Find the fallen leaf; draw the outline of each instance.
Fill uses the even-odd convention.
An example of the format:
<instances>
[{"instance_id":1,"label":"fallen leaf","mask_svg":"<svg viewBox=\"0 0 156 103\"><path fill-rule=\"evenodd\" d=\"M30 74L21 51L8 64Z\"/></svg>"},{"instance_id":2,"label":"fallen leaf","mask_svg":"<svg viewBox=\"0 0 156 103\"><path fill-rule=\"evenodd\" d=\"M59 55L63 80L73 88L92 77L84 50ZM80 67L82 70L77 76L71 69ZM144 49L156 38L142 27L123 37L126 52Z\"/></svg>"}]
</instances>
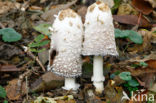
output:
<instances>
[{"instance_id":1,"label":"fallen leaf","mask_svg":"<svg viewBox=\"0 0 156 103\"><path fill-rule=\"evenodd\" d=\"M114 67L112 68L115 68L119 70L121 72L127 71L131 72L131 75L135 77L138 76L143 75L147 73L156 73L156 71L155 64L154 64L156 60L156 52L150 52L152 53L148 55L143 58L140 56L135 57L128 60L121 61L117 64L112 66ZM143 67L141 66L136 68L132 67L132 64L137 64L141 62L145 62L145 63L149 65L145 67Z\"/></svg>"},{"instance_id":2,"label":"fallen leaf","mask_svg":"<svg viewBox=\"0 0 156 103\"><path fill-rule=\"evenodd\" d=\"M47 11L41 15L42 19L48 22L53 23L54 19L55 19L54 15L55 15L61 10L66 9L73 5L78 1L76 0L75 0L71 2L66 3L68 4L63 4L52 7L52 9Z\"/></svg>"},{"instance_id":3,"label":"fallen leaf","mask_svg":"<svg viewBox=\"0 0 156 103\"><path fill-rule=\"evenodd\" d=\"M0 66L0 72L14 72L21 71L19 67L18 69L15 65L4 65Z\"/></svg>"},{"instance_id":4,"label":"fallen leaf","mask_svg":"<svg viewBox=\"0 0 156 103\"><path fill-rule=\"evenodd\" d=\"M149 2L142 0L132 0L132 5L135 9L136 7L136 11L137 9L138 11L144 13L142 14L149 15L153 10L153 9L149 3Z\"/></svg>"},{"instance_id":5,"label":"fallen leaf","mask_svg":"<svg viewBox=\"0 0 156 103\"><path fill-rule=\"evenodd\" d=\"M24 81L22 84L21 90L20 93L17 89L18 85L17 87L18 79L14 79L8 82L10 83L6 86L6 90L7 96L9 99L10 100L17 100L21 98L21 95L22 97L25 93L26 95L26 85Z\"/></svg>"},{"instance_id":6,"label":"fallen leaf","mask_svg":"<svg viewBox=\"0 0 156 103\"><path fill-rule=\"evenodd\" d=\"M149 68L156 69L156 60L149 60L145 62L147 63Z\"/></svg>"},{"instance_id":7,"label":"fallen leaf","mask_svg":"<svg viewBox=\"0 0 156 103\"><path fill-rule=\"evenodd\" d=\"M142 57L138 56L134 58L129 59L127 62L145 62L151 60L156 60L156 52L150 52L152 53L147 56L144 57L146 58L140 58Z\"/></svg>"},{"instance_id":8,"label":"fallen leaf","mask_svg":"<svg viewBox=\"0 0 156 103\"><path fill-rule=\"evenodd\" d=\"M114 20L120 23L133 25L137 25L139 17L136 15L113 15ZM142 16L140 20L140 22L139 26L142 27L151 27L151 25L148 21L147 19L146 19Z\"/></svg>"},{"instance_id":9,"label":"fallen leaf","mask_svg":"<svg viewBox=\"0 0 156 103\"><path fill-rule=\"evenodd\" d=\"M156 92L156 83L155 83L149 88L147 88L151 91Z\"/></svg>"},{"instance_id":10,"label":"fallen leaf","mask_svg":"<svg viewBox=\"0 0 156 103\"><path fill-rule=\"evenodd\" d=\"M128 3L123 3L119 6L118 10L117 15L135 15L139 14L138 11L137 11Z\"/></svg>"},{"instance_id":11,"label":"fallen leaf","mask_svg":"<svg viewBox=\"0 0 156 103\"><path fill-rule=\"evenodd\" d=\"M37 10L41 11L43 8L36 6L33 6L29 7L29 10L33 11Z\"/></svg>"},{"instance_id":12,"label":"fallen leaf","mask_svg":"<svg viewBox=\"0 0 156 103\"><path fill-rule=\"evenodd\" d=\"M64 78L62 77L60 77L51 72L48 72L43 75L38 79L31 85L31 91L39 92L39 91L55 89L62 86L64 81Z\"/></svg>"},{"instance_id":13,"label":"fallen leaf","mask_svg":"<svg viewBox=\"0 0 156 103\"><path fill-rule=\"evenodd\" d=\"M0 1L0 15L1 15L8 12L13 9L19 9L21 5L20 3L14 2L5 1L5 2Z\"/></svg>"},{"instance_id":14,"label":"fallen leaf","mask_svg":"<svg viewBox=\"0 0 156 103\"><path fill-rule=\"evenodd\" d=\"M133 63L137 63L144 62L148 64L148 66L144 68L140 67L136 69L128 68L127 68L131 73L133 76L138 76L143 75L147 73L149 74L150 73L156 73L156 53L154 53L156 52L152 53L144 58L138 58L138 57L128 60L129 64L130 62Z\"/></svg>"},{"instance_id":15,"label":"fallen leaf","mask_svg":"<svg viewBox=\"0 0 156 103\"><path fill-rule=\"evenodd\" d=\"M14 45L2 43L2 45L0 42L1 47L0 45L0 58L7 59L12 59L10 58L16 55L19 55L23 53L22 50L15 46Z\"/></svg>"},{"instance_id":16,"label":"fallen leaf","mask_svg":"<svg viewBox=\"0 0 156 103\"><path fill-rule=\"evenodd\" d=\"M72 95L68 95L66 96L61 96L53 98L47 97L37 97L37 99L32 103L42 103L40 102L49 103L76 103L76 101L75 101L73 96Z\"/></svg>"},{"instance_id":17,"label":"fallen leaf","mask_svg":"<svg viewBox=\"0 0 156 103\"><path fill-rule=\"evenodd\" d=\"M143 86L146 88L151 88L153 85L155 81L155 73L146 73L142 75L141 74L140 78L142 82L144 82L145 85Z\"/></svg>"},{"instance_id":18,"label":"fallen leaf","mask_svg":"<svg viewBox=\"0 0 156 103\"><path fill-rule=\"evenodd\" d=\"M123 94L123 90L122 87L117 87L114 85L112 85L111 81L112 80L108 81L107 85L106 85L104 93L105 95L106 101L110 101L110 103L124 103L126 102L122 101Z\"/></svg>"},{"instance_id":19,"label":"fallen leaf","mask_svg":"<svg viewBox=\"0 0 156 103\"><path fill-rule=\"evenodd\" d=\"M41 64L44 64L48 61L49 57L49 50L45 50L43 51L38 53L39 60L43 63Z\"/></svg>"},{"instance_id":20,"label":"fallen leaf","mask_svg":"<svg viewBox=\"0 0 156 103\"><path fill-rule=\"evenodd\" d=\"M156 27L153 27L151 31L152 33L152 38L151 42L156 44L156 34L155 30L156 32Z\"/></svg>"}]
</instances>

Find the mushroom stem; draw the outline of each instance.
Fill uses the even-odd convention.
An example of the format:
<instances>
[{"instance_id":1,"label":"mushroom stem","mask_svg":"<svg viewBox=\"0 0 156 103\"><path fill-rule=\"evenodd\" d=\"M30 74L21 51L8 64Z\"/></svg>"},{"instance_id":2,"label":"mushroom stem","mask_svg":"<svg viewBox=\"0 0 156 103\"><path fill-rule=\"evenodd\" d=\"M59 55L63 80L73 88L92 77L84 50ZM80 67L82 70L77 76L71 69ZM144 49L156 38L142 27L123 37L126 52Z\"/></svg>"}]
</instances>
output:
<instances>
[{"instance_id":1,"label":"mushroom stem","mask_svg":"<svg viewBox=\"0 0 156 103\"><path fill-rule=\"evenodd\" d=\"M77 90L78 89L80 85L76 83L75 78L69 78L71 77L67 78L66 76L65 80L65 84L63 85L66 85L62 88L66 90L72 90L70 89L74 90Z\"/></svg>"},{"instance_id":2,"label":"mushroom stem","mask_svg":"<svg viewBox=\"0 0 156 103\"><path fill-rule=\"evenodd\" d=\"M101 93L104 89L103 80L104 82L105 78L103 74L103 57L101 56L94 56L93 65L93 74L92 79L94 87L95 85L96 91L97 92Z\"/></svg>"}]
</instances>

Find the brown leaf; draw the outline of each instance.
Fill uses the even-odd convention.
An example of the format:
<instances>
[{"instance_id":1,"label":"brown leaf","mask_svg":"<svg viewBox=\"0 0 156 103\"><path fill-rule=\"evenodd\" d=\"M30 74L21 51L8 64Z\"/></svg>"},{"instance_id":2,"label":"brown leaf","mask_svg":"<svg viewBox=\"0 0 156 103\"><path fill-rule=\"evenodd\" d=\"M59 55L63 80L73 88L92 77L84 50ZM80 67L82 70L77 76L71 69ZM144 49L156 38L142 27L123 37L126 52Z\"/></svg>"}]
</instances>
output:
<instances>
[{"instance_id":1,"label":"brown leaf","mask_svg":"<svg viewBox=\"0 0 156 103\"><path fill-rule=\"evenodd\" d=\"M0 72L13 72L22 71L14 65L2 65L4 66L0 66Z\"/></svg>"},{"instance_id":2,"label":"brown leaf","mask_svg":"<svg viewBox=\"0 0 156 103\"><path fill-rule=\"evenodd\" d=\"M6 1L4 2L0 1L0 15L8 12L12 10L13 9L19 9L21 5L20 3L14 2L10 2Z\"/></svg>"},{"instance_id":3,"label":"brown leaf","mask_svg":"<svg viewBox=\"0 0 156 103\"><path fill-rule=\"evenodd\" d=\"M48 22L54 23L53 22L55 18L54 15L55 15L61 10L69 8L71 6L77 2L77 0L75 0L71 2L66 3L68 4L63 4L52 7L52 9L47 11L41 15L42 19Z\"/></svg>"},{"instance_id":4,"label":"brown leaf","mask_svg":"<svg viewBox=\"0 0 156 103\"><path fill-rule=\"evenodd\" d=\"M110 101L110 103L121 103L121 101L123 96L122 92L123 94L123 88L122 87L118 87L114 85L111 84L111 81L108 81L107 85L105 87L105 92L104 90L105 97L107 101ZM122 103L125 103L123 100Z\"/></svg>"},{"instance_id":5,"label":"brown leaf","mask_svg":"<svg viewBox=\"0 0 156 103\"><path fill-rule=\"evenodd\" d=\"M118 10L117 15L130 15L131 14L132 15L136 15L140 13L132 7L129 3L123 3L119 6Z\"/></svg>"},{"instance_id":6,"label":"brown leaf","mask_svg":"<svg viewBox=\"0 0 156 103\"><path fill-rule=\"evenodd\" d=\"M138 76L148 73L156 73L156 69L146 68L142 68L134 69L130 68L132 69L127 69L130 71L133 77L134 76Z\"/></svg>"},{"instance_id":7,"label":"brown leaf","mask_svg":"<svg viewBox=\"0 0 156 103\"><path fill-rule=\"evenodd\" d=\"M151 42L155 44L156 44L156 35L155 30L156 32L156 27L154 27L154 29L153 27L151 31L152 33L152 38Z\"/></svg>"},{"instance_id":8,"label":"brown leaf","mask_svg":"<svg viewBox=\"0 0 156 103\"><path fill-rule=\"evenodd\" d=\"M21 95L22 97L25 93L26 95L26 86L25 81L22 85L21 90L19 93L17 89L18 85L17 87L18 79L14 79L11 81L8 82L10 83L6 86L6 90L7 96L9 99L10 100L17 100L21 98Z\"/></svg>"},{"instance_id":9,"label":"brown leaf","mask_svg":"<svg viewBox=\"0 0 156 103\"><path fill-rule=\"evenodd\" d=\"M148 89L151 91L156 92L156 83L155 83Z\"/></svg>"},{"instance_id":10,"label":"brown leaf","mask_svg":"<svg viewBox=\"0 0 156 103\"><path fill-rule=\"evenodd\" d=\"M153 10L153 9L149 3L150 2L147 2L143 0L132 0L132 6L138 10L138 11L144 13L142 14L149 15Z\"/></svg>"},{"instance_id":11,"label":"brown leaf","mask_svg":"<svg viewBox=\"0 0 156 103\"><path fill-rule=\"evenodd\" d=\"M145 73L147 74L142 74L144 75L140 76L142 83L143 81L145 85L143 85L147 88L151 88L154 83L155 79L155 73Z\"/></svg>"},{"instance_id":12,"label":"brown leaf","mask_svg":"<svg viewBox=\"0 0 156 103\"><path fill-rule=\"evenodd\" d=\"M133 59L132 61L132 59L128 61L131 62L144 62L148 64L149 65L145 68L140 68L142 67L135 69L133 69L129 68L129 70L132 74L133 76L137 76L148 73L156 73L156 54L154 53L151 54L145 58L143 60L142 58L135 60L137 59Z\"/></svg>"},{"instance_id":13,"label":"brown leaf","mask_svg":"<svg viewBox=\"0 0 156 103\"><path fill-rule=\"evenodd\" d=\"M0 58L5 59L11 59L13 56L20 55L23 53L21 49L20 49L14 45L3 43L0 42Z\"/></svg>"},{"instance_id":14,"label":"brown leaf","mask_svg":"<svg viewBox=\"0 0 156 103\"><path fill-rule=\"evenodd\" d=\"M45 90L49 90L57 88L63 85L64 78L62 77L60 77L51 72L48 72L43 75L38 79L31 85L31 91L35 91L36 92Z\"/></svg>"},{"instance_id":15,"label":"brown leaf","mask_svg":"<svg viewBox=\"0 0 156 103\"><path fill-rule=\"evenodd\" d=\"M114 20L120 23L133 25L137 25L139 17L136 15L113 15ZM147 21L148 20L143 17L141 17L139 26L142 27L151 27L151 24Z\"/></svg>"},{"instance_id":16,"label":"brown leaf","mask_svg":"<svg viewBox=\"0 0 156 103\"><path fill-rule=\"evenodd\" d=\"M147 63L149 68L156 69L156 60L150 60L145 62Z\"/></svg>"},{"instance_id":17,"label":"brown leaf","mask_svg":"<svg viewBox=\"0 0 156 103\"><path fill-rule=\"evenodd\" d=\"M35 11L36 10L40 11L44 9L43 8L36 6L32 6L28 8L30 9L29 10Z\"/></svg>"},{"instance_id":18,"label":"brown leaf","mask_svg":"<svg viewBox=\"0 0 156 103\"><path fill-rule=\"evenodd\" d=\"M148 73L156 73L156 71L155 64L154 64L156 60L156 52L152 52L150 55L146 56L145 57L145 58L140 57L142 56L138 56L134 58L132 58L128 60L122 61L119 63L115 65L113 65L113 67L121 71L121 72L126 71L127 71L131 72L132 76L138 76ZM139 67L135 69L133 69L135 68L129 65L135 64L139 64L140 62L144 62L148 64L148 66L146 67Z\"/></svg>"},{"instance_id":19,"label":"brown leaf","mask_svg":"<svg viewBox=\"0 0 156 103\"><path fill-rule=\"evenodd\" d=\"M151 60L156 60L156 52L153 52L147 56L146 57L142 59L139 55L139 57L132 58L127 61L128 62L145 62Z\"/></svg>"}]
</instances>

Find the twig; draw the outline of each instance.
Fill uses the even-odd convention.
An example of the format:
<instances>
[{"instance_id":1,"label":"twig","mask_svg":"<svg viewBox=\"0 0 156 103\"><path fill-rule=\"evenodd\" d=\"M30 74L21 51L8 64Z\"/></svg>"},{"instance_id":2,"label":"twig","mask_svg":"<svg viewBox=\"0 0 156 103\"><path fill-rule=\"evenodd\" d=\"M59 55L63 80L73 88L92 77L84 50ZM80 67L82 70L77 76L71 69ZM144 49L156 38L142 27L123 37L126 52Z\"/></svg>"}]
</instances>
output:
<instances>
[{"instance_id":1,"label":"twig","mask_svg":"<svg viewBox=\"0 0 156 103\"><path fill-rule=\"evenodd\" d=\"M25 77L26 83L26 98L28 102L28 90L29 92L28 83L28 77L27 76Z\"/></svg>"},{"instance_id":2,"label":"twig","mask_svg":"<svg viewBox=\"0 0 156 103\"><path fill-rule=\"evenodd\" d=\"M27 48L29 47L23 46L22 47L27 54L35 60L37 61L37 62L45 73L45 70L46 72L45 68L41 62L38 57L34 56L32 52Z\"/></svg>"},{"instance_id":3,"label":"twig","mask_svg":"<svg viewBox=\"0 0 156 103\"><path fill-rule=\"evenodd\" d=\"M19 76L19 79L17 83L17 92L20 93L21 92L22 84L23 81L26 76L28 77L29 76L32 74L32 70L27 70L25 73Z\"/></svg>"}]
</instances>

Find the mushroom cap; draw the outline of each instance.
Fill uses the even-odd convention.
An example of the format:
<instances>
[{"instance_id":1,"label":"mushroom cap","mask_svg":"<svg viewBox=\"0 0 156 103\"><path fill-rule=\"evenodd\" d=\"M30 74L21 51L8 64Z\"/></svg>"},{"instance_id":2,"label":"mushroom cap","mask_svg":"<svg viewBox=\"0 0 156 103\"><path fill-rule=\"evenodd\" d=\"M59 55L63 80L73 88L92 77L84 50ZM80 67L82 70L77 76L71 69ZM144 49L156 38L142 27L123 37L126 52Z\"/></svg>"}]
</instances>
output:
<instances>
[{"instance_id":1,"label":"mushroom cap","mask_svg":"<svg viewBox=\"0 0 156 103\"><path fill-rule=\"evenodd\" d=\"M54 56L53 53L55 50L55 57L52 57L53 58L53 62L49 64L49 70L51 70L56 74L66 77L75 77L81 75L82 62L81 61L81 49L82 43L83 25L80 16L72 10L71 9L67 9L59 12L52 26L53 30L51 38L51 43L50 56L50 60L52 55L53 56Z\"/></svg>"},{"instance_id":2,"label":"mushroom cap","mask_svg":"<svg viewBox=\"0 0 156 103\"><path fill-rule=\"evenodd\" d=\"M114 29L113 20L110 8L105 3L98 1L97 2L88 7L87 13L85 19L86 17L85 25L84 23L85 28L84 39L82 53L84 55L94 55L99 56L97 55L103 56L108 55L117 56L118 54L116 48L115 37L114 33Z\"/></svg>"}]
</instances>

